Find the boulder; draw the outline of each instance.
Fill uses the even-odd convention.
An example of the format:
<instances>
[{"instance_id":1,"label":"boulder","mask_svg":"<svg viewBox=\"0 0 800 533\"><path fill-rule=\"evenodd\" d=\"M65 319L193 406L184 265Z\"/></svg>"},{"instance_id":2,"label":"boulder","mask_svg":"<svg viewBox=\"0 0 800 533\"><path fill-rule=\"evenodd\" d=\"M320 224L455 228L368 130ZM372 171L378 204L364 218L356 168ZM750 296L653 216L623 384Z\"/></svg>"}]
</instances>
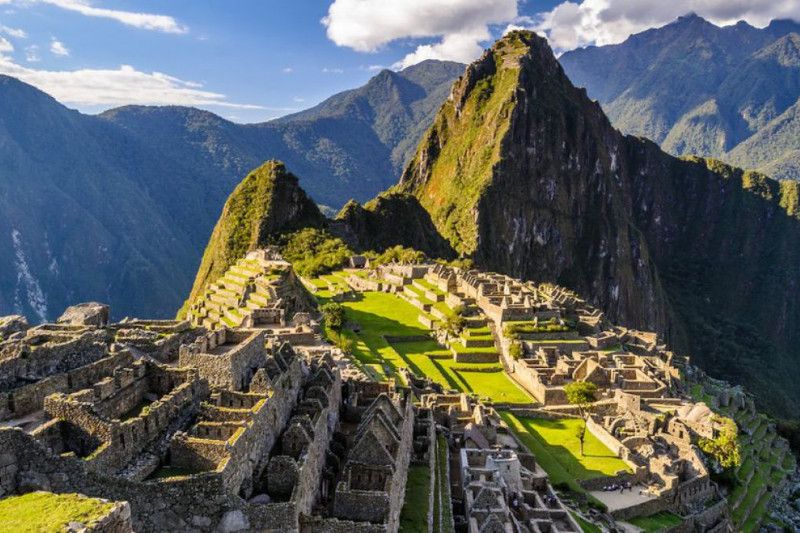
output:
<instances>
[{"instance_id":1,"label":"boulder","mask_svg":"<svg viewBox=\"0 0 800 533\"><path fill-rule=\"evenodd\" d=\"M94 302L87 302L68 307L62 315L58 318L57 323L61 324L91 326L101 327L107 325L109 321L110 311L109 306L105 304Z\"/></svg>"},{"instance_id":2,"label":"boulder","mask_svg":"<svg viewBox=\"0 0 800 533\"><path fill-rule=\"evenodd\" d=\"M0 340L6 339L11 335L18 332L22 332L28 329L29 325L26 318L21 315L10 315L6 316L0 317Z\"/></svg>"}]
</instances>

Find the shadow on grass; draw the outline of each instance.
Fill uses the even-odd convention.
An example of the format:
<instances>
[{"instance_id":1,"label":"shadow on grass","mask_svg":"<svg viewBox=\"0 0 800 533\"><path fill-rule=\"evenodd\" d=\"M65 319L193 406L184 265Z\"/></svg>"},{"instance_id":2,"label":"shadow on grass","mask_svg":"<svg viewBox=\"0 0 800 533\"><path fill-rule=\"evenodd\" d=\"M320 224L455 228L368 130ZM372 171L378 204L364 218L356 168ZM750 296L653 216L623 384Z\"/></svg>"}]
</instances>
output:
<instances>
[{"instance_id":1,"label":"shadow on grass","mask_svg":"<svg viewBox=\"0 0 800 533\"><path fill-rule=\"evenodd\" d=\"M587 431L585 447L597 449L580 456L579 442L573 431L576 424L569 419L553 420L519 418L510 413L501 413L503 418L537 458L540 465L551 475L555 483L564 482L571 485L576 481L612 476L620 470L628 470L627 465L609 450L605 453L596 451L606 447Z\"/></svg>"}]
</instances>

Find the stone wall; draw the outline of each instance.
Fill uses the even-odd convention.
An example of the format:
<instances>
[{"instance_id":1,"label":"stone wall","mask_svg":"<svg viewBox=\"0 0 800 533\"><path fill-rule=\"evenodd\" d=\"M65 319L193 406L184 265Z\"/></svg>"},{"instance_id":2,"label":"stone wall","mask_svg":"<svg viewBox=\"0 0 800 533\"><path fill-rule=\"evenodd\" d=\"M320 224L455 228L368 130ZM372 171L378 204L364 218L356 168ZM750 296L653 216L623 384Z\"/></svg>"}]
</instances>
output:
<instances>
[{"instance_id":1,"label":"stone wall","mask_svg":"<svg viewBox=\"0 0 800 533\"><path fill-rule=\"evenodd\" d=\"M197 367L201 377L207 380L211 386L236 390L242 390L246 388L256 369L265 365L265 333L260 330L230 330L223 328L197 338L193 343L181 346L179 352L179 365Z\"/></svg>"},{"instance_id":2,"label":"stone wall","mask_svg":"<svg viewBox=\"0 0 800 533\"><path fill-rule=\"evenodd\" d=\"M80 328L76 330L55 326L51 330L45 325L28 330L25 337L20 340L11 340L0 343L0 391L9 391L47 377L64 373L96 361L107 355L107 338L104 330L91 330Z\"/></svg>"}]
</instances>

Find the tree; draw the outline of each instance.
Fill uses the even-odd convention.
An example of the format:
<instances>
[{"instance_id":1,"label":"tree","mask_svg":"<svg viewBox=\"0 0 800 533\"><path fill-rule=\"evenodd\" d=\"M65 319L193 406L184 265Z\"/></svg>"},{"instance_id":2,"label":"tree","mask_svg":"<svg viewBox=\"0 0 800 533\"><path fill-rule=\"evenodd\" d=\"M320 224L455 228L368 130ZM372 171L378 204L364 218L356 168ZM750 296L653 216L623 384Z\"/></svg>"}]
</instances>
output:
<instances>
[{"instance_id":1,"label":"tree","mask_svg":"<svg viewBox=\"0 0 800 533\"><path fill-rule=\"evenodd\" d=\"M698 443L701 450L715 460L724 470L736 468L741 465L741 456L738 439L738 429L735 422L731 418L714 415L711 421L719 426L719 434L714 439L701 438Z\"/></svg>"},{"instance_id":2,"label":"tree","mask_svg":"<svg viewBox=\"0 0 800 533\"><path fill-rule=\"evenodd\" d=\"M465 321L463 314L463 307L459 306L452 310L452 312L447 315L443 325L445 330L451 335L456 336L460 334L463 329Z\"/></svg>"},{"instance_id":3,"label":"tree","mask_svg":"<svg viewBox=\"0 0 800 533\"><path fill-rule=\"evenodd\" d=\"M345 308L341 304L334 302L329 302L320 307L323 319L327 327L338 335L344 326L345 320Z\"/></svg>"},{"instance_id":4,"label":"tree","mask_svg":"<svg viewBox=\"0 0 800 533\"><path fill-rule=\"evenodd\" d=\"M586 412L591 403L595 401L595 394L597 391L597 387L594 383L583 381L575 381L567 384L564 388L567 400L570 404L578 407L583 420L583 424L580 431L576 432L576 436L579 438L581 455L584 456L584 448L586 425Z\"/></svg>"}]
</instances>

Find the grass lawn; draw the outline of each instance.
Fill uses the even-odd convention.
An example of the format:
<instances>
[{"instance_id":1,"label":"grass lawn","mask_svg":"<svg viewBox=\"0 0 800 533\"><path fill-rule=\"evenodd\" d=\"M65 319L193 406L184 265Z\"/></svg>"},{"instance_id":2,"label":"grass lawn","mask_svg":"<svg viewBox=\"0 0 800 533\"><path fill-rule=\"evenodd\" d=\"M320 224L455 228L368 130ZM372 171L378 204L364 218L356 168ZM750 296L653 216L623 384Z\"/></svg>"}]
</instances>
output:
<instances>
[{"instance_id":1,"label":"grass lawn","mask_svg":"<svg viewBox=\"0 0 800 533\"><path fill-rule=\"evenodd\" d=\"M400 368L408 368L420 376L427 376L446 387L492 399L496 402L522 404L530 404L534 400L507 376L499 363L455 363L449 350L441 348L434 340L388 343L383 336L406 337L426 335L430 332L417 321L421 311L406 301L394 295L381 292L366 292L358 294L358 300L341 302L346 309L347 321L358 325L358 334L345 329L344 335L353 341L353 354L362 367L377 379L385 379L396 374ZM317 293L318 298L324 303L326 297Z\"/></svg>"},{"instance_id":2,"label":"grass lawn","mask_svg":"<svg viewBox=\"0 0 800 533\"><path fill-rule=\"evenodd\" d=\"M396 373L399 368L408 366L394 349L384 340L383 336L408 336L425 335L429 332L418 321L420 310L398 297L391 294L379 292L358 293L358 299L354 301L349 300L342 303L346 310L347 321L356 324L359 329L358 333L346 330L344 335L354 341L353 354L358 361L377 371L379 379L384 379Z\"/></svg>"},{"instance_id":3,"label":"grass lawn","mask_svg":"<svg viewBox=\"0 0 800 533\"><path fill-rule=\"evenodd\" d=\"M415 374L428 377L446 387L488 398L495 402L522 404L529 404L534 401L527 393L507 376L499 363L456 363L448 349L442 349L432 340L430 341L394 343L393 347L406 364Z\"/></svg>"},{"instance_id":4,"label":"grass lawn","mask_svg":"<svg viewBox=\"0 0 800 533\"><path fill-rule=\"evenodd\" d=\"M661 512L650 516L633 518L627 521L649 533L661 531L681 524L682 520L680 517L672 513L666 512Z\"/></svg>"},{"instance_id":5,"label":"grass lawn","mask_svg":"<svg viewBox=\"0 0 800 533\"><path fill-rule=\"evenodd\" d=\"M621 470L630 471L627 465L617 457L601 442L587 430L585 438L584 456L580 455L580 444L575 432L583 422L578 419L567 419L551 420L517 417L508 411L500 414L509 426L532 452L543 469L548 472L553 483L565 483L575 490L574 486L579 486L576 481L614 475Z\"/></svg>"},{"instance_id":6,"label":"grass lawn","mask_svg":"<svg viewBox=\"0 0 800 533\"><path fill-rule=\"evenodd\" d=\"M427 533L428 529L428 521L427 523L430 488L430 476L431 474L429 466L411 465L408 470L408 475L406 486L404 505L401 512L400 519L400 530L404 532L419 533Z\"/></svg>"},{"instance_id":7,"label":"grass lawn","mask_svg":"<svg viewBox=\"0 0 800 533\"><path fill-rule=\"evenodd\" d=\"M86 524L101 517L111 510L114 504L74 494L56 494L41 492L37 492L18 496L8 497L0 500L0 532L7 533L43 533L64 531L69 523L74 521Z\"/></svg>"}]
</instances>

